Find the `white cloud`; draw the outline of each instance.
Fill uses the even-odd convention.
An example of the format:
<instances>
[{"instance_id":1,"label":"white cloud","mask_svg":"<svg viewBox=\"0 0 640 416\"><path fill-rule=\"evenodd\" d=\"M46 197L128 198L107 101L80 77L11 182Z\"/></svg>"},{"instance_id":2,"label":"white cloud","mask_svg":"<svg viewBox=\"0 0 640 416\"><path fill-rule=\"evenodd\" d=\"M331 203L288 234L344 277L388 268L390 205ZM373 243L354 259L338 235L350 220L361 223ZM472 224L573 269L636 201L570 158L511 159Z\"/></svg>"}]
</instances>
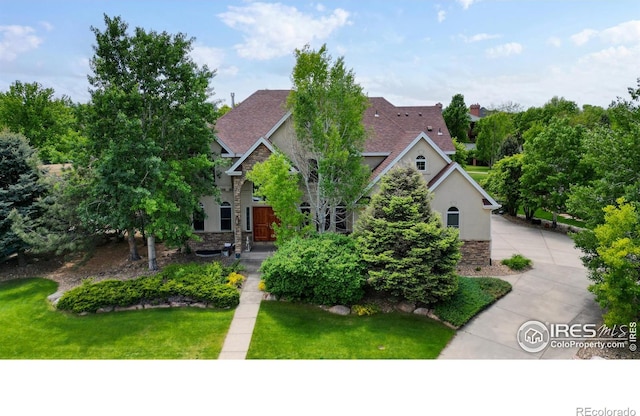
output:
<instances>
[{"instance_id":1,"label":"white cloud","mask_svg":"<svg viewBox=\"0 0 640 416\"><path fill-rule=\"evenodd\" d=\"M479 0L457 0L458 3L462 5L463 9L466 10L474 3Z\"/></svg>"},{"instance_id":2,"label":"white cloud","mask_svg":"<svg viewBox=\"0 0 640 416\"><path fill-rule=\"evenodd\" d=\"M586 43L591 39L597 35L599 33L595 30L591 29L586 29L582 31L571 36L570 39L578 46L580 46Z\"/></svg>"},{"instance_id":3,"label":"white cloud","mask_svg":"<svg viewBox=\"0 0 640 416\"><path fill-rule=\"evenodd\" d=\"M515 42L510 43L503 44L492 48L487 49L486 52L488 57L493 58L504 57L512 55L516 55L521 53L524 47L520 44Z\"/></svg>"},{"instance_id":4,"label":"white cloud","mask_svg":"<svg viewBox=\"0 0 640 416\"><path fill-rule=\"evenodd\" d=\"M633 20L618 24L618 25L599 31L591 29L586 29L571 36L571 40L578 46L584 45L592 39L597 38L606 43L614 45L636 43L640 42L640 20Z\"/></svg>"},{"instance_id":5,"label":"white cloud","mask_svg":"<svg viewBox=\"0 0 640 416\"><path fill-rule=\"evenodd\" d=\"M194 62L200 66L206 65L211 70L216 70L217 75L229 75L233 76L237 74L239 70L236 66L224 66L223 63L225 56L224 50L218 48L205 46L206 45L196 44L190 54Z\"/></svg>"},{"instance_id":6,"label":"white cloud","mask_svg":"<svg viewBox=\"0 0 640 416\"><path fill-rule=\"evenodd\" d=\"M223 22L230 27L241 31L244 35L244 42L234 46L240 56L248 59L265 60L291 54L295 48L300 48L316 39L322 40L328 38L336 29L349 24L349 12L339 8L334 10L331 14L318 17L303 13L296 8L278 3L267 3L255 2L243 7L228 6L228 12L217 15Z\"/></svg>"},{"instance_id":7,"label":"white cloud","mask_svg":"<svg viewBox=\"0 0 640 416\"><path fill-rule=\"evenodd\" d=\"M437 14L437 19L439 23L443 22L446 18L446 11L442 10L439 10Z\"/></svg>"},{"instance_id":8,"label":"white cloud","mask_svg":"<svg viewBox=\"0 0 640 416\"><path fill-rule=\"evenodd\" d=\"M635 43L640 42L640 20L635 20L622 23L616 26L603 30L600 34L600 38L609 43L614 44Z\"/></svg>"},{"instance_id":9,"label":"white cloud","mask_svg":"<svg viewBox=\"0 0 640 416\"><path fill-rule=\"evenodd\" d=\"M560 47L562 46L562 42L560 38L554 37L550 37L549 39L548 37L547 44L548 44L555 47Z\"/></svg>"},{"instance_id":10,"label":"white cloud","mask_svg":"<svg viewBox=\"0 0 640 416\"><path fill-rule=\"evenodd\" d=\"M53 30L54 28L54 26L50 23L46 21L42 21L40 22L39 22L42 27L44 27L45 30L49 32Z\"/></svg>"},{"instance_id":11,"label":"white cloud","mask_svg":"<svg viewBox=\"0 0 640 416\"><path fill-rule=\"evenodd\" d=\"M43 39L35 35L35 31L32 27L26 26L10 25L8 26L0 26L0 61L12 61L16 59L19 54L35 49L42 43Z\"/></svg>"},{"instance_id":12,"label":"white cloud","mask_svg":"<svg viewBox=\"0 0 640 416\"><path fill-rule=\"evenodd\" d=\"M471 43L476 42L493 39L499 38L502 36L498 34L496 34L479 33L479 34L474 35L469 37L464 35L461 35L462 39L467 43Z\"/></svg>"}]
</instances>

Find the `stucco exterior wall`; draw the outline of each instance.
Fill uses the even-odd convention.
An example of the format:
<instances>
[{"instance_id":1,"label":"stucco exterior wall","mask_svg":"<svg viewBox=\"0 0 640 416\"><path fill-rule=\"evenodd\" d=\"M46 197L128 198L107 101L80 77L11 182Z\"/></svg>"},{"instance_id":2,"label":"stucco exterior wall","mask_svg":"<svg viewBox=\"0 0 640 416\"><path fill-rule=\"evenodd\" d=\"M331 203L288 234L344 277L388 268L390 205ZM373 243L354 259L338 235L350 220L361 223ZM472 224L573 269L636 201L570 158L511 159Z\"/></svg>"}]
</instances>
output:
<instances>
[{"instance_id":1,"label":"stucco exterior wall","mask_svg":"<svg viewBox=\"0 0 640 416\"><path fill-rule=\"evenodd\" d=\"M483 208L482 196L478 192L459 172L453 171L437 188L433 194L433 199L431 203L431 208L440 214L444 224L446 225L446 214L450 207L455 207L459 209L460 232L460 240L486 241L491 240L491 234L490 219L491 211Z\"/></svg>"}]
</instances>

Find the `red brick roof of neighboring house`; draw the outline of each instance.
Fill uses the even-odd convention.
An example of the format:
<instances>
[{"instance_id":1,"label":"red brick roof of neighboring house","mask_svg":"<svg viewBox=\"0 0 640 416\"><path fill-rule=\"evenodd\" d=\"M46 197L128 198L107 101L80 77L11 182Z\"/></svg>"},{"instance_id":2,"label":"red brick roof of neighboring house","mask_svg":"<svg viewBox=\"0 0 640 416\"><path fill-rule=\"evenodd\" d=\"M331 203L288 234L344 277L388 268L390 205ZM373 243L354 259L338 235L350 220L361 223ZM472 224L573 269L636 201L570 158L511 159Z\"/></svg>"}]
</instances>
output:
<instances>
[{"instance_id":1,"label":"red brick roof of neighboring house","mask_svg":"<svg viewBox=\"0 0 640 416\"><path fill-rule=\"evenodd\" d=\"M455 152L450 135L443 118L441 106L429 106L397 107L381 97L369 98L370 104L363 118L363 122L370 135L365 145L365 152L388 153L390 154L375 171L381 171L422 132L426 133L443 152ZM285 106L289 90L259 90L218 120L215 128L217 137L233 152L239 154L245 153L261 137L265 136L287 113Z\"/></svg>"}]
</instances>

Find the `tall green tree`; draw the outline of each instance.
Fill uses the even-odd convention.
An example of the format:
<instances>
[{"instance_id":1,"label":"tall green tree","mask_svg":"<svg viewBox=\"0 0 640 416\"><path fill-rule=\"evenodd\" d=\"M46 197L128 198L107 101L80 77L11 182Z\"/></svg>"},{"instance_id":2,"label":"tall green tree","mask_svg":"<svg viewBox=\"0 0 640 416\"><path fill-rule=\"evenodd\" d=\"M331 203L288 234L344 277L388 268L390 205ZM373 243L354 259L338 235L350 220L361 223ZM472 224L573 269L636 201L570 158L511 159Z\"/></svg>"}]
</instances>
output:
<instances>
[{"instance_id":1,"label":"tall green tree","mask_svg":"<svg viewBox=\"0 0 640 416\"><path fill-rule=\"evenodd\" d=\"M77 148L83 145L86 139L78 133L73 105L68 97L54 98L54 89L46 88L38 83L23 83L16 80L9 88L8 92L0 93L0 127L4 126L13 132L22 134L27 138L31 146L38 149L40 159L46 163L65 163L74 159Z\"/></svg>"},{"instance_id":2,"label":"tall green tree","mask_svg":"<svg viewBox=\"0 0 640 416\"><path fill-rule=\"evenodd\" d=\"M468 142L468 134L470 126L470 119L469 110L466 105L462 94L455 94L452 99L449 105L443 110L442 114L452 138L454 138L461 143Z\"/></svg>"},{"instance_id":3,"label":"tall green tree","mask_svg":"<svg viewBox=\"0 0 640 416\"><path fill-rule=\"evenodd\" d=\"M39 168L40 163L35 150L29 144L26 138L22 135L3 130L0 134L0 257L17 251L20 265L25 265L24 252L30 246L11 229L13 221L10 215L14 211L24 217L35 218L40 214L36 207L37 200L46 193L46 189L40 181L41 175Z\"/></svg>"},{"instance_id":4,"label":"tall green tree","mask_svg":"<svg viewBox=\"0 0 640 416\"><path fill-rule=\"evenodd\" d=\"M586 230L574 236L576 246L582 249L584 254L582 258L583 262L588 269L590 279L594 282L589 288L596 296L596 300L606 311L604 318L605 324L611 327L615 325L627 325L638 320L640 315L640 204L628 202L621 198L615 204L604 207L604 222L591 230Z\"/></svg>"},{"instance_id":5,"label":"tall green tree","mask_svg":"<svg viewBox=\"0 0 640 416\"><path fill-rule=\"evenodd\" d=\"M607 123L602 123L593 127L585 134L583 160L591 173L587 180L572 188L567 204L567 208L570 213L585 220L590 228L603 223L604 217L603 207L610 205L615 205L617 199L623 197L629 202L640 202L640 133L640 98L633 89L629 88L631 100L619 99L610 106L607 111Z\"/></svg>"},{"instance_id":6,"label":"tall green tree","mask_svg":"<svg viewBox=\"0 0 640 416\"><path fill-rule=\"evenodd\" d=\"M300 172L308 195L315 222L319 232L336 231L336 208L342 206L351 211L363 194L371 173L363 162L362 154L367 134L362 121L368 102L361 86L356 83L353 71L346 68L343 56L333 61L324 44L317 52L308 46L295 51L296 61L292 74L293 88L287 100L287 105L292 114L296 136L292 140L292 161Z\"/></svg>"},{"instance_id":7,"label":"tall green tree","mask_svg":"<svg viewBox=\"0 0 640 416\"><path fill-rule=\"evenodd\" d=\"M247 174L247 178L256 185L255 195L265 198L273 209L276 216L280 221L279 225L275 223L274 227L276 238L276 244L280 246L287 241L296 236L304 236L309 234L309 226L305 227L305 220L308 220L299 208L302 201L301 179L299 172L292 172L292 166L284 154L275 151L266 161L257 163Z\"/></svg>"},{"instance_id":8,"label":"tall green tree","mask_svg":"<svg viewBox=\"0 0 640 416\"><path fill-rule=\"evenodd\" d=\"M513 125L511 115L503 112L499 112L490 115L479 120L477 125L478 133L476 141L476 150L478 158L486 163L491 167L498 159L500 152L501 146L504 141L513 131Z\"/></svg>"},{"instance_id":9,"label":"tall green tree","mask_svg":"<svg viewBox=\"0 0 640 416\"><path fill-rule=\"evenodd\" d=\"M535 201L537 205L548 210L553 213L553 227L557 226L557 214L566 211L566 205L571 187L586 182L587 170L582 162L584 129L579 126L571 126L568 118L554 118L540 133L530 140L525 142L521 181L523 195Z\"/></svg>"},{"instance_id":10,"label":"tall green tree","mask_svg":"<svg viewBox=\"0 0 640 416\"><path fill-rule=\"evenodd\" d=\"M523 204L521 186L522 166L523 156L521 153L505 157L497 162L492 168L484 182L483 187L499 200L506 210L509 215L516 216L519 208Z\"/></svg>"},{"instance_id":11,"label":"tall green tree","mask_svg":"<svg viewBox=\"0 0 640 416\"><path fill-rule=\"evenodd\" d=\"M368 271L368 282L374 289L406 300L430 304L446 298L453 294L457 288L456 266L461 257L457 228L444 227L439 216L433 213L430 207L430 197L426 182L421 174L412 167L396 167L384 176L381 181L379 192L373 195L370 203L365 212L358 220L354 232L362 257Z\"/></svg>"},{"instance_id":12,"label":"tall green tree","mask_svg":"<svg viewBox=\"0 0 640 416\"><path fill-rule=\"evenodd\" d=\"M214 138L211 126L215 120L215 107L210 101L210 81L215 74L206 67L199 68L190 57L193 40L182 34L174 35L136 28L133 34L129 34L127 24L119 17L111 18L104 15L105 29L91 28L96 38L89 79L92 99L88 117L91 137L90 152L98 158L90 162L96 179L93 185L93 196L87 205L98 218L115 229L128 230L130 245L130 258L136 259L134 232L143 226L148 236L149 268L156 269L155 236L172 245L184 244L192 235L191 216L198 206L199 197L215 193L210 145Z\"/></svg>"}]
</instances>

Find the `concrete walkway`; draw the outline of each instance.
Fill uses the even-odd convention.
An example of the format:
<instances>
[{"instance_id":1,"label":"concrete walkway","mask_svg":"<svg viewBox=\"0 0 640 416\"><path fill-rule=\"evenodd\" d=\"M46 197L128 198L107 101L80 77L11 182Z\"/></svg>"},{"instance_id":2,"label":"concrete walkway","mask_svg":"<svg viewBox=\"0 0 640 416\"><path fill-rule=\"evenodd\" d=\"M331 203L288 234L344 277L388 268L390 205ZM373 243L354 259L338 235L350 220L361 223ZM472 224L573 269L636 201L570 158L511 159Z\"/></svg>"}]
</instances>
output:
<instances>
[{"instance_id":1,"label":"concrete walkway","mask_svg":"<svg viewBox=\"0 0 640 416\"><path fill-rule=\"evenodd\" d=\"M590 283L585 269L580 261L581 252L573 246L573 241L565 235L551 231L528 227L513 223L497 215L492 215L492 257L495 262L518 253L533 260L533 269L521 274L501 277L512 284L513 290L462 328L438 358L452 359L573 359L579 348L548 348L538 353L526 353L517 342L517 331L525 321L536 320L545 323L600 323L602 313L593 296L587 289Z\"/></svg>"},{"instance_id":2,"label":"concrete walkway","mask_svg":"<svg viewBox=\"0 0 640 416\"><path fill-rule=\"evenodd\" d=\"M218 359L235 359L242 360L246 358L263 294L258 288L260 277L258 270L263 260L272 254L271 248L264 249L257 249L251 252L242 253L241 258L241 264L246 268L242 273L248 277L243 286L240 297L240 303L235 311L229 331L226 337L220 354Z\"/></svg>"}]
</instances>

